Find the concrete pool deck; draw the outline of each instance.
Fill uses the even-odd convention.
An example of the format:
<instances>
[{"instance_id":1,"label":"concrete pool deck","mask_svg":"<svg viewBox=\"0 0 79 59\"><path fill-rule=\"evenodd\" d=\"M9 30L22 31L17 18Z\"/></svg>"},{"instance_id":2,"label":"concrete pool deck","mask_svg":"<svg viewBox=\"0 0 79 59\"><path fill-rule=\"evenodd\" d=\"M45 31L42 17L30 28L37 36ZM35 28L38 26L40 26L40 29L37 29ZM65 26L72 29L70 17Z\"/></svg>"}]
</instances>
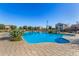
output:
<instances>
[{"instance_id":1,"label":"concrete pool deck","mask_svg":"<svg viewBox=\"0 0 79 59\"><path fill-rule=\"evenodd\" d=\"M79 45L75 44L70 44L72 43L67 44L63 44L51 43L46 43L36 44L30 45L22 40L23 41L9 41L6 37L6 40L0 40L0 56L79 56ZM75 37L70 38L72 39L72 41ZM79 38L79 35L77 35L78 36ZM67 38L69 39L70 37Z\"/></svg>"}]
</instances>

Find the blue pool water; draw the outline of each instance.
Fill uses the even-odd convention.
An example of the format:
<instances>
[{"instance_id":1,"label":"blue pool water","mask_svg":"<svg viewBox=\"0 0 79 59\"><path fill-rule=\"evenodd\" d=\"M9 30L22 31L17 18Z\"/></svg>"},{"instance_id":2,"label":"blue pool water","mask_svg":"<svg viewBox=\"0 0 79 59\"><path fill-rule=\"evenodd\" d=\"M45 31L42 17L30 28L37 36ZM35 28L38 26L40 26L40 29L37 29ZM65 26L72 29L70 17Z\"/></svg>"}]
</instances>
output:
<instances>
[{"instance_id":1,"label":"blue pool water","mask_svg":"<svg viewBox=\"0 0 79 59\"><path fill-rule=\"evenodd\" d=\"M29 43L30 44L41 43L46 42L59 43L69 43L69 41L63 38L61 38L65 35L63 34L50 34L43 32L44 33L40 32L25 32L22 37L24 40L25 41Z\"/></svg>"}]
</instances>

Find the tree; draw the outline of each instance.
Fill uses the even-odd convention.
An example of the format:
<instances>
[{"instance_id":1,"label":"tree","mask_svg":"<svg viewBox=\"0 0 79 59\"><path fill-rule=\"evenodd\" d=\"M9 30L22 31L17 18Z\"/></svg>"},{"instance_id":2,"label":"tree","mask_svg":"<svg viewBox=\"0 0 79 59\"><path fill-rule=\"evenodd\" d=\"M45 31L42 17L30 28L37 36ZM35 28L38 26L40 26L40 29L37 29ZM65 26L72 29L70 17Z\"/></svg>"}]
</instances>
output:
<instances>
[{"instance_id":1,"label":"tree","mask_svg":"<svg viewBox=\"0 0 79 59\"><path fill-rule=\"evenodd\" d=\"M49 28L51 31L52 27L53 26L48 26L48 30Z\"/></svg>"},{"instance_id":2,"label":"tree","mask_svg":"<svg viewBox=\"0 0 79 59\"><path fill-rule=\"evenodd\" d=\"M22 30L24 28L20 26L19 29L20 30Z\"/></svg>"},{"instance_id":3,"label":"tree","mask_svg":"<svg viewBox=\"0 0 79 59\"><path fill-rule=\"evenodd\" d=\"M37 27L37 30L40 30L40 27Z\"/></svg>"},{"instance_id":4,"label":"tree","mask_svg":"<svg viewBox=\"0 0 79 59\"><path fill-rule=\"evenodd\" d=\"M28 30L33 30L33 28L34 27L30 26L29 25Z\"/></svg>"},{"instance_id":5,"label":"tree","mask_svg":"<svg viewBox=\"0 0 79 59\"><path fill-rule=\"evenodd\" d=\"M0 24L0 29L5 29L5 25L4 24Z\"/></svg>"},{"instance_id":6,"label":"tree","mask_svg":"<svg viewBox=\"0 0 79 59\"><path fill-rule=\"evenodd\" d=\"M28 29L27 26L23 26L23 29L27 30Z\"/></svg>"},{"instance_id":7,"label":"tree","mask_svg":"<svg viewBox=\"0 0 79 59\"><path fill-rule=\"evenodd\" d=\"M11 30L15 30L17 27L18 26L12 25L10 26Z\"/></svg>"},{"instance_id":8,"label":"tree","mask_svg":"<svg viewBox=\"0 0 79 59\"><path fill-rule=\"evenodd\" d=\"M33 27L33 30L40 30L40 27Z\"/></svg>"}]
</instances>

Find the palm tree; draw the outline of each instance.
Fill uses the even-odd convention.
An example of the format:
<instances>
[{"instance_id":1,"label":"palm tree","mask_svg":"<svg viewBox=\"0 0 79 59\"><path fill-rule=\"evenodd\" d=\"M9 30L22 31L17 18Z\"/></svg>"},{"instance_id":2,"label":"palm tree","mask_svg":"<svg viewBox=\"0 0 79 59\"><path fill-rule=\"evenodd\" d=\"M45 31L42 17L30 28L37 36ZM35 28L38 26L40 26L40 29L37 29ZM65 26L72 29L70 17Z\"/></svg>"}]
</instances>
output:
<instances>
[{"instance_id":1,"label":"palm tree","mask_svg":"<svg viewBox=\"0 0 79 59\"><path fill-rule=\"evenodd\" d=\"M52 33L52 26L48 26L48 30L47 28L48 33Z\"/></svg>"}]
</instances>

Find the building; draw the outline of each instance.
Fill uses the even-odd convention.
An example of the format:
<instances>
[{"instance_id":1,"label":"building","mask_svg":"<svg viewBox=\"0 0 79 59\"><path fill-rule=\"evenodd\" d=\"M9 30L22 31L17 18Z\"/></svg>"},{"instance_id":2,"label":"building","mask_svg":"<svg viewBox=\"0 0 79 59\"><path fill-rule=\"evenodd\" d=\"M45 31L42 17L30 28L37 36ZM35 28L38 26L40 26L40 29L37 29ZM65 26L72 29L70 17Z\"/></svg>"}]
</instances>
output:
<instances>
[{"instance_id":1,"label":"building","mask_svg":"<svg viewBox=\"0 0 79 59\"><path fill-rule=\"evenodd\" d=\"M6 31L10 31L11 29L10 25L5 25L5 29Z\"/></svg>"},{"instance_id":2,"label":"building","mask_svg":"<svg viewBox=\"0 0 79 59\"><path fill-rule=\"evenodd\" d=\"M65 30L64 29L68 28L68 25L61 23L57 23L55 26L55 27L57 31L57 32L61 32Z\"/></svg>"},{"instance_id":3,"label":"building","mask_svg":"<svg viewBox=\"0 0 79 59\"><path fill-rule=\"evenodd\" d=\"M79 33L79 24L72 24L74 25L70 25L72 26L70 27L72 32Z\"/></svg>"}]
</instances>

